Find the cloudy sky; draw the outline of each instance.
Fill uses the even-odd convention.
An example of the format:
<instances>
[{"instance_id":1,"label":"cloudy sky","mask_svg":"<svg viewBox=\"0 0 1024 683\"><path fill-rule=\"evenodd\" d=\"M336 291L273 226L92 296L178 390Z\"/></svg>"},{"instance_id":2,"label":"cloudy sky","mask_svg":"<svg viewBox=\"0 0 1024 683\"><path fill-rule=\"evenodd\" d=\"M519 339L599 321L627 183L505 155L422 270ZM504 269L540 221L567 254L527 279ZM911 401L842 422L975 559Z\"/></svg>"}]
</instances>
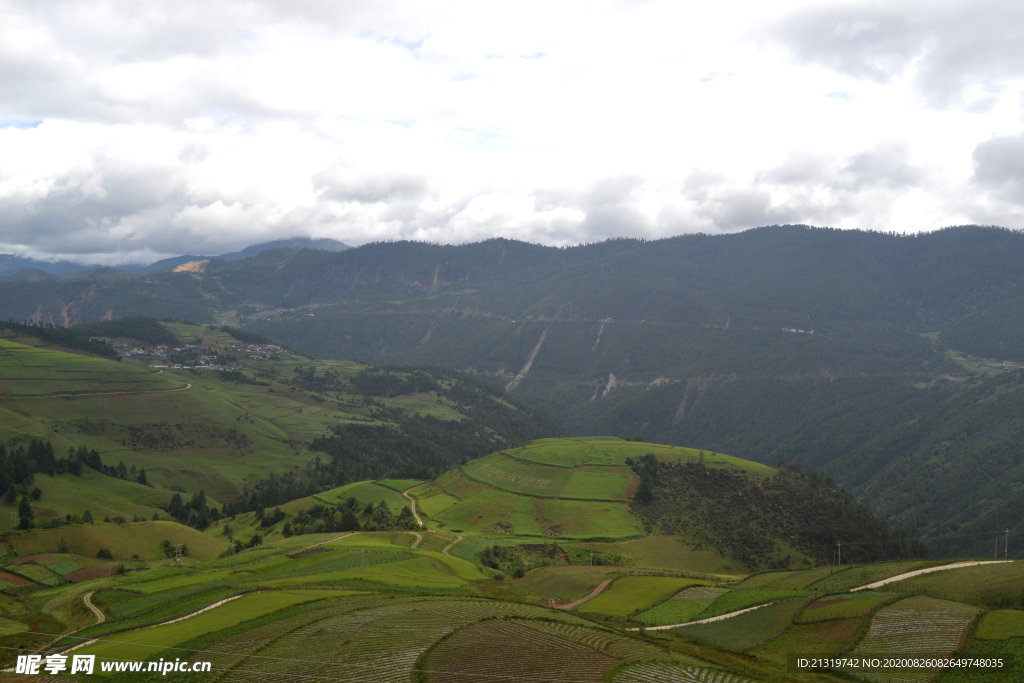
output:
<instances>
[{"instance_id":1,"label":"cloudy sky","mask_svg":"<svg viewBox=\"0 0 1024 683\"><path fill-rule=\"evenodd\" d=\"M460 243L499 235L559 246L620 236L658 237L696 231L723 232L790 222L905 232L971 222L1024 228L1024 3L1016 2L549 2L486 3L296 0L268 2L219 0L0 2L0 252L101 263L146 262L181 253L217 254L269 239L302 235L336 238L350 244L401 238Z\"/></svg>"}]
</instances>

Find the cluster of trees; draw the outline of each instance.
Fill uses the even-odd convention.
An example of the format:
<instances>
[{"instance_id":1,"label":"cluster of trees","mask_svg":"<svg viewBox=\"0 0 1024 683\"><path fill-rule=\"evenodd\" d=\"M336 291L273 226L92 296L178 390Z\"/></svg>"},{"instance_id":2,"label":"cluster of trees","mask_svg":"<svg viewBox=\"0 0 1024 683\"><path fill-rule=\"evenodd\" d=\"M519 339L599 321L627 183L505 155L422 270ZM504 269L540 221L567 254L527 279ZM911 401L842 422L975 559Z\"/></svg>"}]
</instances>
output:
<instances>
[{"instance_id":1,"label":"cluster of trees","mask_svg":"<svg viewBox=\"0 0 1024 683\"><path fill-rule=\"evenodd\" d=\"M339 371L332 369L328 369L318 375L315 367L295 366L294 371L294 381L295 385L308 391L323 393L340 391L346 383L341 377Z\"/></svg>"},{"instance_id":2,"label":"cluster of trees","mask_svg":"<svg viewBox=\"0 0 1024 683\"><path fill-rule=\"evenodd\" d=\"M61 327L56 327L51 324L42 325L23 324L9 321L0 322L1 326L23 336L37 338L44 342L89 353L114 360L119 360L120 355L109 342L102 339L93 339L74 330Z\"/></svg>"},{"instance_id":3,"label":"cluster of trees","mask_svg":"<svg viewBox=\"0 0 1024 683\"><path fill-rule=\"evenodd\" d=\"M870 562L890 559L928 557L928 548L903 530L874 517L871 511L848 494L836 489L833 481L825 475L783 462L775 475L759 481L731 468L706 466L703 462L659 463L654 455L648 454L627 463L641 479L641 485L631 502L631 509L643 522L647 530L678 536L695 549L709 549L737 559L749 568L786 569L794 558L781 556L783 544L793 547L820 564L831 563L837 543L842 542L843 558L855 562Z\"/></svg>"},{"instance_id":4,"label":"cluster of trees","mask_svg":"<svg viewBox=\"0 0 1024 683\"><path fill-rule=\"evenodd\" d=\"M144 470L135 476L134 465L130 474L122 462L115 468L104 466L97 451L87 449L83 446L76 449L70 449L66 457L56 458L51 443L33 439L26 448L22 445L8 451L5 446L0 445L0 491L4 492L8 503L13 503L19 488L27 492L34 482L35 475L40 473L52 476L65 473L81 476L83 465L87 465L100 472L126 479L131 475L135 478L144 480L145 476ZM40 495L33 495L37 500Z\"/></svg>"},{"instance_id":5,"label":"cluster of trees","mask_svg":"<svg viewBox=\"0 0 1024 683\"><path fill-rule=\"evenodd\" d=\"M521 578L534 568L551 566L555 565L562 556L562 552L554 540L550 545L545 545L534 552L528 551L521 546L507 545L486 546L480 556L480 560L483 565L499 571L495 578L502 581L505 575L509 575L516 579Z\"/></svg>"},{"instance_id":6,"label":"cluster of trees","mask_svg":"<svg viewBox=\"0 0 1024 683\"><path fill-rule=\"evenodd\" d=\"M216 426L200 424L177 423L173 425L165 422L126 426L121 429L122 445L147 449L171 449L195 446L201 444L207 447L220 444L240 449L246 449L252 447L252 442L248 435L233 426L226 429Z\"/></svg>"},{"instance_id":7,"label":"cluster of trees","mask_svg":"<svg viewBox=\"0 0 1024 683\"><path fill-rule=\"evenodd\" d=\"M174 520L202 531L209 527L211 523L218 521L225 516L217 507L208 507L204 489L192 495L186 504L179 493L175 492L166 508L167 512Z\"/></svg>"},{"instance_id":8,"label":"cluster of trees","mask_svg":"<svg viewBox=\"0 0 1024 683\"><path fill-rule=\"evenodd\" d=\"M155 345L164 344L170 346L180 345L181 341L171 330L160 323L158 319L146 316L123 317L115 320L81 324L68 329L74 334L82 336L93 336L111 338L128 338Z\"/></svg>"},{"instance_id":9,"label":"cluster of trees","mask_svg":"<svg viewBox=\"0 0 1024 683\"><path fill-rule=\"evenodd\" d=\"M333 507L317 503L309 509L300 509L293 518L284 525L282 532L285 536L342 531L370 531L411 530L417 526L409 506L404 506L396 516L384 500L375 506L370 502L363 506L355 497L350 497Z\"/></svg>"}]
</instances>

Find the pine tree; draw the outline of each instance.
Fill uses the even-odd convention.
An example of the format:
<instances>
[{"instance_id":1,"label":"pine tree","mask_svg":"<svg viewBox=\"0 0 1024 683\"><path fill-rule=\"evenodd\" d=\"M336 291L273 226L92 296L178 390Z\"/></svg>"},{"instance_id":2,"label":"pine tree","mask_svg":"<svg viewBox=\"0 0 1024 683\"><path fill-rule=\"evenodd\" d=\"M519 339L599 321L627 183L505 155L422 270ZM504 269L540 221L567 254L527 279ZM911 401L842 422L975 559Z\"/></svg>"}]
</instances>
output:
<instances>
[{"instance_id":1,"label":"pine tree","mask_svg":"<svg viewBox=\"0 0 1024 683\"><path fill-rule=\"evenodd\" d=\"M24 496L19 504L18 511L19 520L18 529L30 529L32 526L32 521L34 518L34 513L32 509L27 496Z\"/></svg>"}]
</instances>

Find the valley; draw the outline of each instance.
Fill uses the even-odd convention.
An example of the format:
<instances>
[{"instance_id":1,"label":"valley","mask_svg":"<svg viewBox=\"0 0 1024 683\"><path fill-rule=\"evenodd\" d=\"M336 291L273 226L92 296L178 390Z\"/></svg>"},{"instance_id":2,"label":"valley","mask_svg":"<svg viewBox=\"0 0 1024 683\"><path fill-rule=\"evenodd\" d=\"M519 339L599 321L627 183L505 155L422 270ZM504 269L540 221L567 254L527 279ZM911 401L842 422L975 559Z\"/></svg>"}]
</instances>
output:
<instances>
[{"instance_id":1,"label":"valley","mask_svg":"<svg viewBox=\"0 0 1024 683\"><path fill-rule=\"evenodd\" d=\"M955 332L907 312L908 300L877 290L891 304L880 321L839 307L813 328L789 312L721 304L694 272L682 273L690 299L676 311L663 299L618 318L565 303L563 275L537 271L548 253L498 243L500 268L457 278L440 266L415 279L389 280L382 275L396 260L362 248L336 253L273 250L195 271L140 276L180 294L217 285L216 305L195 322L128 316L53 328L10 322L0 326L0 643L9 665L17 653L96 655L98 663L180 657L211 662L212 671L185 675L191 680L305 680L303 671L338 680L550 679L552 670L596 681L842 681L851 671L795 671L788 654L1023 654L1020 524L1008 515L1018 506L1020 369L947 344ZM331 272L349 300L316 302L268 294L294 262ZM228 295L231 279L249 267L250 284L269 305ZM957 671L918 670L905 680L1001 680ZM640 245L609 243L602 258L630 260ZM94 300L131 281L130 300L151 285L124 278L96 291ZM367 256L355 275L331 262ZM577 263L576 278L592 278L593 263ZM100 671L116 681L148 675ZM509 309L515 298L549 303ZM788 293L790 304L804 295L802 284Z\"/></svg>"}]
</instances>

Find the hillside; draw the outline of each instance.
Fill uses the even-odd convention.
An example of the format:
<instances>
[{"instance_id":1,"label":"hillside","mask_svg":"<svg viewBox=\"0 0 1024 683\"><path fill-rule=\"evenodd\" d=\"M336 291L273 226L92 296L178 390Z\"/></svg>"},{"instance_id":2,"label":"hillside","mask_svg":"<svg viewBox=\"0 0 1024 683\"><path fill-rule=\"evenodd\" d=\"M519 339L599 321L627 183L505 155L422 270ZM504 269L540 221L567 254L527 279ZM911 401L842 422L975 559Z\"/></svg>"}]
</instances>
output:
<instances>
[{"instance_id":1,"label":"hillside","mask_svg":"<svg viewBox=\"0 0 1024 683\"><path fill-rule=\"evenodd\" d=\"M59 461L71 450L74 461L84 462L83 474L41 471L42 465L32 465L43 498L35 505L41 522L91 510L94 517L152 515L156 505L167 506L174 487L190 495L204 490L212 510L258 486L268 504L277 504L353 480L392 476L427 476L459 462L552 433L554 426L490 385L449 370L384 371L349 361L315 362L246 333L214 328L129 319L91 325L90 333L107 333L121 360L82 355L26 335L34 329L16 325L7 330L0 323L0 445L13 455L45 443ZM77 455L92 451L106 469L122 467L124 481L93 486L94 458ZM142 470L157 492L134 483ZM352 454L345 438L359 439L360 452ZM391 458L365 457L376 450L386 449ZM8 501L0 509L13 510Z\"/></svg>"},{"instance_id":2,"label":"hillside","mask_svg":"<svg viewBox=\"0 0 1024 683\"><path fill-rule=\"evenodd\" d=\"M1010 400L1011 392L992 389L1024 361L1022 341L1024 234L1006 230L966 226L913 236L776 226L727 235L688 235L656 241L620 240L560 249L500 240L457 246L405 242L369 245L336 253L313 250L267 250L242 261L211 261L203 272L151 274L121 282L84 280L0 283L0 316L65 324L145 313L203 322L233 322L313 357L410 366L432 365L474 374L551 419L567 435L643 436L646 440L709 449L772 465L781 459L815 466L911 532L946 536L976 513L983 514L986 527L1020 529L1014 503L999 491L986 452L1006 453L999 470L1019 482L1012 429L1004 426L982 440L980 428L963 422L960 467L973 474L962 487L949 487L941 506L928 507L916 464L925 455L913 444L884 439L917 420L942 425L953 405L987 425L985 415L1013 413L990 404Z\"/></svg>"},{"instance_id":3,"label":"hillside","mask_svg":"<svg viewBox=\"0 0 1024 683\"><path fill-rule=\"evenodd\" d=\"M788 467L777 469L711 452L608 438L544 439L469 462L415 492L423 512L440 528L456 533L498 535L607 543L650 535L678 539L692 551L707 551L737 560L749 569L829 562L837 539L854 548L850 557L862 561L927 555L927 550L890 529L850 496L835 491L833 482L820 475L807 476Z\"/></svg>"}]
</instances>

